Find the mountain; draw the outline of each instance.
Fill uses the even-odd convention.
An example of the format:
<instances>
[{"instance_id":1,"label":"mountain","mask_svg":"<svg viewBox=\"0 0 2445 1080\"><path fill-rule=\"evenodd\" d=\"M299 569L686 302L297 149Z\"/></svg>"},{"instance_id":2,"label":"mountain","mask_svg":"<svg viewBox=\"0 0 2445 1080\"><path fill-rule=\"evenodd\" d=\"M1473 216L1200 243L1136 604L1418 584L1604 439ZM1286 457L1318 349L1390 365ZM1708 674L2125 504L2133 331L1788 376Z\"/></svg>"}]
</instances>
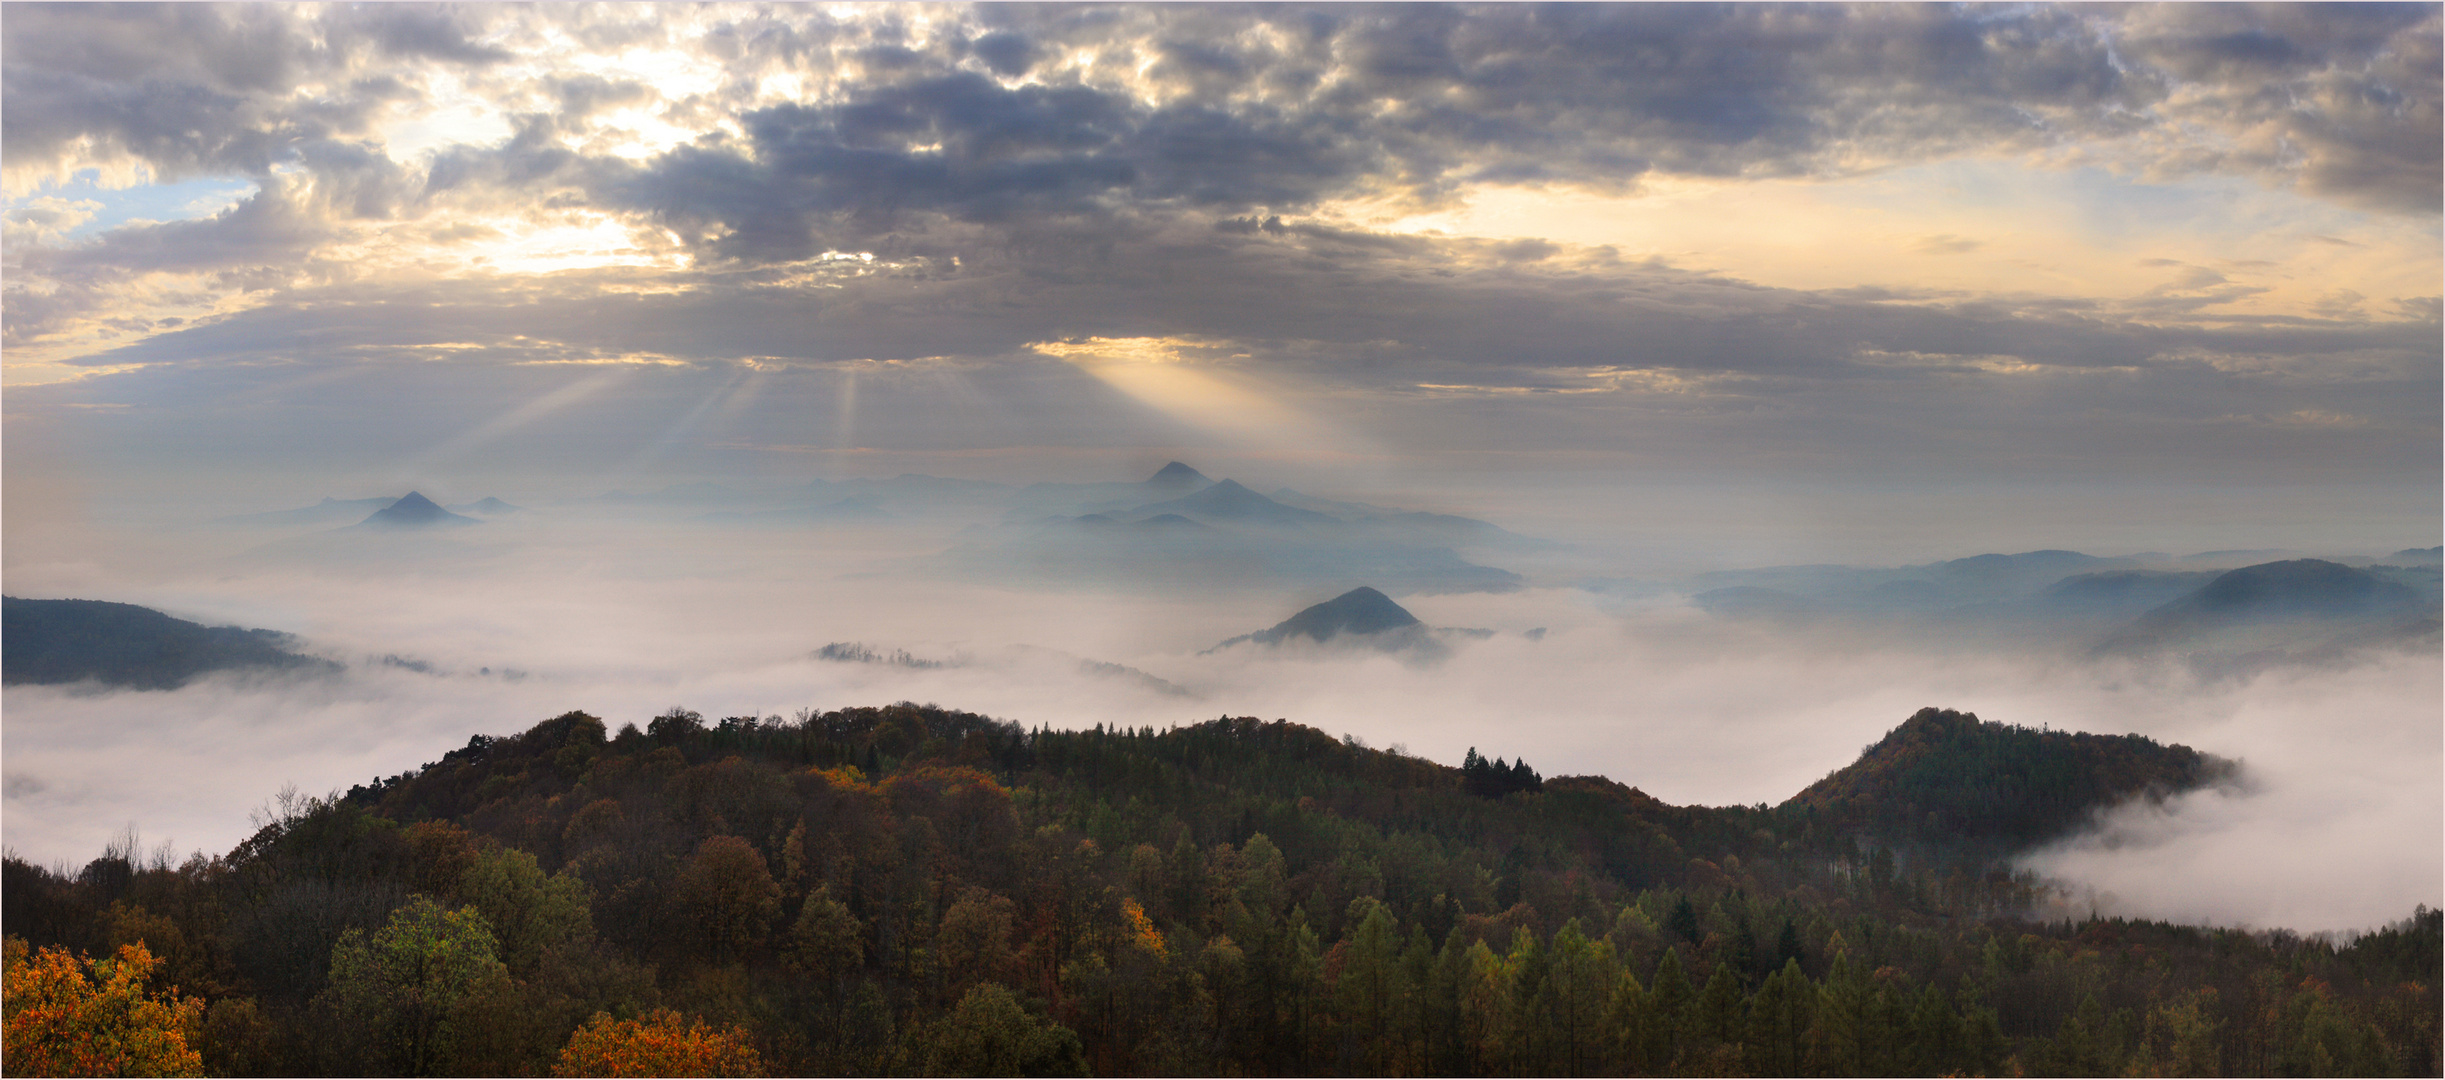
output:
<instances>
[{"instance_id":1,"label":"mountain","mask_svg":"<svg viewBox=\"0 0 2445 1080\"><path fill-rule=\"evenodd\" d=\"M1153 516L1168 513L1176 513L1211 524L1244 524L1298 528L1341 525L1340 520L1331 516L1285 505L1247 488L1236 481L1227 479L1181 498L1140 507L1131 512L1132 516Z\"/></svg>"},{"instance_id":2,"label":"mountain","mask_svg":"<svg viewBox=\"0 0 2445 1080\"><path fill-rule=\"evenodd\" d=\"M2146 650L2191 642L2208 636L2293 624L2369 618L2398 619L2419 613L2422 596L2411 588L2366 571L2323 560L2295 559L2254 565L2224 572L2193 592L2152 609L2099 646L2101 651Z\"/></svg>"},{"instance_id":3,"label":"mountain","mask_svg":"<svg viewBox=\"0 0 2445 1080\"><path fill-rule=\"evenodd\" d=\"M146 690L172 690L209 671L247 668L339 670L336 664L286 651L292 636L270 630L204 626L132 604L76 599L25 599L5 597L1 631L6 647L0 651L0 681L9 684L64 684L90 680L103 685Z\"/></svg>"},{"instance_id":4,"label":"mountain","mask_svg":"<svg viewBox=\"0 0 2445 1080\"><path fill-rule=\"evenodd\" d=\"M412 492L363 520L355 527L378 529L421 529L481 524L477 520L450 512L418 493Z\"/></svg>"},{"instance_id":5,"label":"mountain","mask_svg":"<svg viewBox=\"0 0 2445 1080\"><path fill-rule=\"evenodd\" d=\"M447 508L453 511L490 517L519 512L523 512L524 508L506 502L495 497L487 497L477 502Z\"/></svg>"},{"instance_id":6,"label":"mountain","mask_svg":"<svg viewBox=\"0 0 2445 1080\"><path fill-rule=\"evenodd\" d=\"M1867 835L1886 842L1987 845L2000 852L2023 848L2060 837L2086 823L2097 810L2134 797L2158 798L2232 777L2238 770L2233 763L2178 745L2165 746L2140 736L2057 732L1980 721L1975 714L1924 708L1862 752L1861 758L1808 787L1784 804L1784 810L1802 812L1824 828Z\"/></svg>"},{"instance_id":7,"label":"mountain","mask_svg":"<svg viewBox=\"0 0 2445 1080\"><path fill-rule=\"evenodd\" d=\"M324 497L315 505L298 509L232 516L215 519L214 524L223 525L276 527L326 525L360 521L368 514L388 506L397 501L395 497L383 497L347 500Z\"/></svg>"},{"instance_id":8,"label":"mountain","mask_svg":"<svg viewBox=\"0 0 2445 1080\"><path fill-rule=\"evenodd\" d=\"M2067 576L2039 593L2041 602L2053 608L2132 614L2142 612L2195 591L2218 576L2212 571L2111 570Z\"/></svg>"},{"instance_id":9,"label":"mountain","mask_svg":"<svg viewBox=\"0 0 2445 1080\"><path fill-rule=\"evenodd\" d=\"M1268 629L1229 639L1214 647L1218 649L1242 642L1275 644L1296 638L1305 638L1321 643L1348 636L1369 636L1388 635L1376 643L1393 647L1407 645L1423 634L1424 624L1383 593L1371 587L1360 586L1333 599L1309 607Z\"/></svg>"},{"instance_id":10,"label":"mountain","mask_svg":"<svg viewBox=\"0 0 2445 1080\"><path fill-rule=\"evenodd\" d=\"M1186 494L1214 485L1213 481L1192 467L1178 461L1171 461L1142 483L1144 487L1174 494Z\"/></svg>"},{"instance_id":11,"label":"mountain","mask_svg":"<svg viewBox=\"0 0 2445 1080\"><path fill-rule=\"evenodd\" d=\"M1805 565L1708 572L1691 577L1683 586L1702 607L1743 615L1760 613L1761 605L1751 600L1774 600L1763 608L1801 607L1831 615L1961 614L1978 607L1997 614L1996 604L2016 604L2073 575L2136 568L2137 559L2099 557L2066 550L2041 550L2014 554L1991 553L1921 565L1893 568ZM1787 602L1752 592L1734 593L1731 589L1766 590L1793 598Z\"/></svg>"},{"instance_id":12,"label":"mountain","mask_svg":"<svg viewBox=\"0 0 2445 1080\"><path fill-rule=\"evenodd\" d=\"M2065 550L2042 550L2010 555L1987 554L1936 563L1926 569L1929 577L1957 591L1969 594L2027 594L2074 573L2128 567L2128 560L2102 558Z\"/></svg>"},{"instance_id":13,"label":"mountain","mask_svg":"<svg viewBox=\"0 0 2445 1080\"><path fill-rule=\"evenodd\" d=\"M139 930L162 951L152 983L203 999L202 1072L212 1075L605 1075L573 1064L581 1045L660 1053L724 1038L766 1056L735 1071L776 1075L2092 1075L2215 1074L2435 1075L2444 920L2423 905L2401 923L2331 940L2100 915L1999 859L1954 858L1934 845L1870 848L1810 806L1671 806L1607 777L1545 777L1519 763L1516 720L1490 715L1470 739L1526 785L1472 784L1465 770L1280 719L1051 727L906 704L712 719L681 708L623 723L574 712L441 754L327 798L288 798L227 855L148 867L129 843L80 865L0 858L10 958L105 946ZM2146 740L2029 732L1930 709L1845 772L1868 807L1958 740L1970 778L1997 781L1934 804L2016 817L2032 797L2128 787L2115 764L2149 756ZM440 1024L414 1012L415 961L466 985ZM70 1037L11 1021L11 1072L36 1050ZM11 760L12 791L41 784L37 763ZM2055 753L2062 738L2096 740L2104 754ZM1986 750L2038 769L1979 769Z\"/></svg>"}]
</instances>

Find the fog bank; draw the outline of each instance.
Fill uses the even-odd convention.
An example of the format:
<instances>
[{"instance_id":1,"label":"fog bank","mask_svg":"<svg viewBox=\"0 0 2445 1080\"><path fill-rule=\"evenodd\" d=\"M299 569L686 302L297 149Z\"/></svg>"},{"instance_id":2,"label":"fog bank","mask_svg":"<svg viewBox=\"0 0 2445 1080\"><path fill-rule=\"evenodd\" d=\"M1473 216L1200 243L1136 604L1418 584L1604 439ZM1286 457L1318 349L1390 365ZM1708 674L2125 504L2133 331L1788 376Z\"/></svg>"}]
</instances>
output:
<instances>
[{"instance_id":1,"label":"fog bank","mask_svg":"<svg viewBox=\"0 0 2445 1080\"><path fill-rule=\"evenodd\" d=\"M1331 595L1288 585L1044 588L939 578L927 570L942 533L901 522L812 529L741 528L565 507L410 540L319 531L275 535L207 530L9 568L11 595L104 598L148 605L185 618L284 629L349 670L321 679L217 675L170 693L17 686L7 689L6 844L28 859L80 863L131 826L151 842L222 852L249 833L248 815L287 784L317 794L417 767L481 734L509 734L572 708L637 725L675 704L718 718L918 700L1053 728L1187 724L1229 714L1288 719L1450 764L1469 751L1527 761L1547 775L1600 773L1680 804L1778 803L1839 766L1923 705L1943 706L2018 725L2146 735L2246 762L2250 793L2204 793L2111 817L2101 834L2042 853L2029 863L2111 912L2312 930L2370 926L2440 899L2440 666L2433 656L2403 656L2203 680L2180 662L2091 662L2072 643L1993 636L1947 642L1839 619L1792 623L1711 616L1668 587L1541 584L1512 591L1398 597L1426 625L1490 631L1454 637L1440 658L1351 647L1213 647ZM861 645L868 661L821 658L834 643Z\"/></svg>"}]
</instances>

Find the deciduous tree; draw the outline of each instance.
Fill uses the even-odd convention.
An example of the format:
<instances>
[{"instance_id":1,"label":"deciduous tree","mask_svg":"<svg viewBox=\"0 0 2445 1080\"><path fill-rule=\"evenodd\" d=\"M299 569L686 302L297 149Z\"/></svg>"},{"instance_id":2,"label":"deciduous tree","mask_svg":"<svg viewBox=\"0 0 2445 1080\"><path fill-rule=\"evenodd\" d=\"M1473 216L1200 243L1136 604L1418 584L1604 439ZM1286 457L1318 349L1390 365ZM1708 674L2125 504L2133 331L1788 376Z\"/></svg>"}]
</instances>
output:
<instances>
[{"instance_id":1,"label":"deciduous tree","mask_svg":"<svg viewBox=\"0 0 2445 1080\"><path fill-rule=\"evenodd\" d=\"M573 1033L552 1071L558 1077L755 1077L765 1075L761 1059L746 1028L734 1026L722 1030L670 1010L657 1010L641 1019L616 1020L606 1013L599 1013Z\"/></svg>"},{"instance_id":2,"label":"deciduous tree","mask_svg":"<svg viewBox=\"0 0 2445 1080\"><path fill-rule=\"evenodd\" d=\"M490 928L474 907L446 910L420 894L393 913L387 925L370 936L355 928L344 932L332 951L330 983L322 998L337 1014L367 1069L417 1076L481 1070L487 1059L486 1046L497 1025L508 1017L513 986Z\"/></svg>"},{"instance_id":3,"label":"deciduous tree","mask_svg":"<svg viewBox=\"0 0 2445 1080\"><path fill-rule=\"evenodd\" d=\"M3 997L5 1070L15 1076L202 1076L202 1056L190 1046L190 1037L199 1034L205 1004L201 998L181 998L174 987L157 994L146 992L145 982L159 964L141 941L121 946L112 958L87 960L53 946L30 954L25 941L12 937L6 941Z\"/></svg>"}]
</instances>

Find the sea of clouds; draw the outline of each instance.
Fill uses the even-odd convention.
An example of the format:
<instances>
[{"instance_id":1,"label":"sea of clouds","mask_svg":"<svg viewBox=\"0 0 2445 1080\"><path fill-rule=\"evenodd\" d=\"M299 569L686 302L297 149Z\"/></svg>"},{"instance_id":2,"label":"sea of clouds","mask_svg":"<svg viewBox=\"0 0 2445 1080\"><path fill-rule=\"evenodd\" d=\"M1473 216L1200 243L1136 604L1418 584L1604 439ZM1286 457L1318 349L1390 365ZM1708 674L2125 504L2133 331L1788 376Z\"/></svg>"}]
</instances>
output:
<instances>
[{"instance_id":1,"label":"sea of clouds","mask_svg":"<svg viewBox=\"0 0 2445 1080\"><path fill-rule=\"evenodd\" d=\"M20 686L6 690L6 845L21 858L74 867L132 830L147 844L222 852L251 832L250 816L286 786L318 794L421 766L479 734L508 734L573 708L637 725L675 705L720 718L917 700L1055 728L1189 724L1227 714L1283 718L1450 764L1470 750L1525 760L1547 775L1601 773L1674 803L1775 804L1843 764L1921 706L1942 706L2021 726L2148 735L2244 762L2245 783L2110 812L2094 830L2028 857L2079 910L2307 931L2365 929L2435 903L2445 872L2445 739L2439 732L2441 663L2432 655L2384 654L2353 663L2208 678L2180 665L2090 661L2065 641L1933 643L1856 626L1739 623L1708 616L1669 590L1593 590L1567 586L1399 598L1429 626L1481 629L1438 658L1346 648L1209 648L1330 596L1277 587L1023 587L941 579L920 556L941 544L904 528L742 529L575 507L415 538L191 528L122 549L90 544L26 553L8 569L12 596L120 599L200 621L290 630L306 649L348 665L337 677L217 675L165 693ZM837 642L861 642L883 661L825 660L816 652ZM895 651L936 666L888 663Z\"/></svg>"}]
</instances>

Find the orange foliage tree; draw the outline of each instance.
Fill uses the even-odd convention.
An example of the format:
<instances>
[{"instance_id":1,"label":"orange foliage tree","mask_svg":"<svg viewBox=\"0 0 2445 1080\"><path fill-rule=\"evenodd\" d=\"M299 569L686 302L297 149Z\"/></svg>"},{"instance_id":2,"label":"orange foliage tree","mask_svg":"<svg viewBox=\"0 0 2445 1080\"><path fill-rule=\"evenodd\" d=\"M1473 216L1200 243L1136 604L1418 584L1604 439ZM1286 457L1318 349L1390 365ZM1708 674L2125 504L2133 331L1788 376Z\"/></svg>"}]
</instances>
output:
<instances>
[{"instance_id":1,"label":"orange foliage tree","mask_svg":"<svg viewBox=\"0 0 2445 1080\"><path fill-rule=\"evenodd\" d=\"M600 1012L574 1033L558 1059L553 1075L563 1077L755 1077L764 1075L761 1061L744 1027L716 1030L700 1019L692 1021L672 1010L657 1010L643 1019L616 1020Z\"/></svg>"},{"instance_id":2,"label":"orange foliage tree","mask_svg":"<svg viewBox=\"0 0 2445 1080\"><path fill-rule=\"evenodd\" d=\"M146 993L144 983L160 964L141 941L119 947L115 958L87 960L50 946L30 955L22 939L11 938L6 942L5 985L0 988L0 1028L5 1028L2 1067L11 1076L201 1076L202 1056L189 1046L188 1035L199 1031L205 1003L201 998L181 998L174 987L158 995Z\"/></svg>"}]
</instances>

